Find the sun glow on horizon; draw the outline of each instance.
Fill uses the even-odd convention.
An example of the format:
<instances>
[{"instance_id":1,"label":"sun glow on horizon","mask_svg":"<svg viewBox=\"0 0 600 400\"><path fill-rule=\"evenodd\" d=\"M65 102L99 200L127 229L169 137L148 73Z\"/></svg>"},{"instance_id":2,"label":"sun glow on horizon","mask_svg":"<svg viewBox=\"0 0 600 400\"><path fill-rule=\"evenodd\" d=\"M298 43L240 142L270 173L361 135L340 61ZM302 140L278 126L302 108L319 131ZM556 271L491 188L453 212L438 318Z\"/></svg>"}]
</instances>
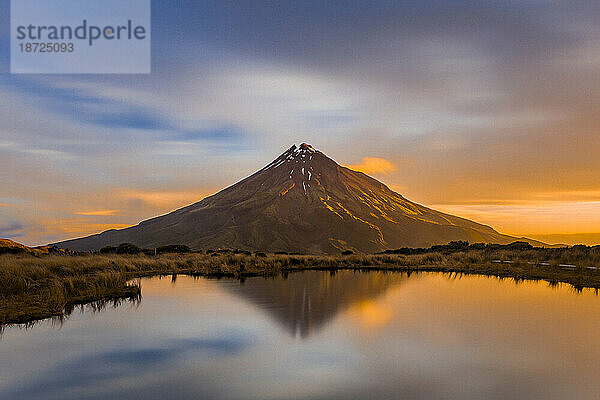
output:
<instances>
[{"instance_id":1,"label":"sun glow on horizon","mask_svg":"<svg viewBox=\"0 0 600 400\"><path fill-rule=\"evenodd\" d=\"M598 222L600 218L600 202L596 201L583 202L569 201L567 202L537 202L518 204L444 204L432 205L431 207L440 211L460 216L488 225L502 233L518 237L522 236L543 241L550 244L582 244L593 245L600 244L600 236Z\"/></svg>"}]
</instances>

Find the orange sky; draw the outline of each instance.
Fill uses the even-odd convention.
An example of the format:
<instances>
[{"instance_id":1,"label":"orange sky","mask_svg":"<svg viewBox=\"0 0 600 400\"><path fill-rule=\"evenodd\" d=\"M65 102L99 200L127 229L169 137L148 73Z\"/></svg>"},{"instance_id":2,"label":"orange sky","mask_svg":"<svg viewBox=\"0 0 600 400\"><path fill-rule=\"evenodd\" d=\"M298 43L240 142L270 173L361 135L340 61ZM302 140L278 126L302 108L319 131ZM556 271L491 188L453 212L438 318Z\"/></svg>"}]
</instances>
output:
<instances>
[{"instance_id":1,"label":"orange sky","mask_svg":"<svg viewBox=\"0 0 600 400\"><path fill-rule=\"evenodd\" d=\"M495 193L488 199L488 193L485 187L474 182L470 185L459 185L454 182L442 186L441 190L434 187L426 188L424 192L438 201L448 200L445 202L426 202L427 206L447 213L464 217L493 227L500 232L518 236L525 236L551 243L577 244L581 243L591 245L600 244L600 191L589 191L553 192L541 193L536 190L535 182L531 182L531 191L521 190L513 192L500 189L502 193ZM348 166L349 167L375 176L389 184L390 188L418 202L419 192L411 197L412 190L407 187L390 183L394 179L390 175L399 169L392 161L381 158L365 157L362 163Z\"/></svg>"},{"instance_id":2,"label":"orange sky","mask_svg":"<svg viewBox=\"0 0 600 400\"><path fill-rule=\"evenodd\" d=\"M418 163L402 160L398 162L375 156L365 156L348 166L372 175L409 199L441 211L471 219L491 226L503 233L534 238L550 243L578 244L600 244L599 224L600 215L600 193L595 191L538 192L533 181L530 190L505 188L500 193L488 198L493 193L484 182L444 182L443 176L421 182ZM45 243L46 237L67 238L83 236L109 229L124 228L143 220L195 202L221 189L216 185L204 190L197 188L167 190L116 189L104 194L93 190L74 193L49 193L42 208L34 215L35 228L30 228L24 241L29 244ZM10 210L16 215L28 215L30 203L0 203L0 210Z\"/></svg>"}]
</instances>

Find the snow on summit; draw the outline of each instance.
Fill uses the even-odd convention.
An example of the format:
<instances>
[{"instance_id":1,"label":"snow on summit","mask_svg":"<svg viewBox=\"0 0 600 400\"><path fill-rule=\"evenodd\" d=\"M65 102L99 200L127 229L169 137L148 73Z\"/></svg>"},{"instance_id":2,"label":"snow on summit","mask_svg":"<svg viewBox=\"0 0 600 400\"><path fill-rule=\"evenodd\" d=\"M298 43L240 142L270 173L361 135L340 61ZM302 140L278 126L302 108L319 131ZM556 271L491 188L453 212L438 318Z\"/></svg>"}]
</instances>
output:
<instances>
[{"instance_id":1,"label":"snow on summit","mask_svg":"<svg viewBox=\"0 0 600 400\"><path fill-rule=\"evenodd\" d=\"M309 182L315 173L314 166L312 162L314 153L315 154L319 152L310 145L311 144L303 143L299 146L293 145L281 155L261 170L264 171L278 168L286 164L290 166L289 179L293 179L299 173L302 178L301 186L302 186L304 194L307 194L307 188L311 188Z\"/></svg>"}]
</instances>

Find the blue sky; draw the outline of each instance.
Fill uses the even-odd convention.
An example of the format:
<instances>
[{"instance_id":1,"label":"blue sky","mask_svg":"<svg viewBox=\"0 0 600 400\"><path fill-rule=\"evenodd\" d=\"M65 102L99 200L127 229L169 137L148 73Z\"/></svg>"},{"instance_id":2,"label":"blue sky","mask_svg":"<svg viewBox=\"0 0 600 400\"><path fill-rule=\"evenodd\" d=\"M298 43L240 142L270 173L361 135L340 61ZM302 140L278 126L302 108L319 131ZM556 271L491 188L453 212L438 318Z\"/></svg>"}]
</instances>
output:
<instances>
[{"instance_id":1,"label":"blue sky","mask_svg":"<svg viewBox=\"0 0 600 400\"><path fill-rule=\"evenodd\" d=\"M383 170L369 169L372 174L411 199L490 224L507 233L600 233L600 172L597 106L600 100L600 3L567 1L281 1L277 2L253 1L154 1L152 11L152 75L10 75L8 49L9 1L0 0L0 235L35 245L127 225L196 201L261 168L293 143L307 141L344 165L365 165L364 158L386 160L396 167Z\"/></svg>"}]
</instances>

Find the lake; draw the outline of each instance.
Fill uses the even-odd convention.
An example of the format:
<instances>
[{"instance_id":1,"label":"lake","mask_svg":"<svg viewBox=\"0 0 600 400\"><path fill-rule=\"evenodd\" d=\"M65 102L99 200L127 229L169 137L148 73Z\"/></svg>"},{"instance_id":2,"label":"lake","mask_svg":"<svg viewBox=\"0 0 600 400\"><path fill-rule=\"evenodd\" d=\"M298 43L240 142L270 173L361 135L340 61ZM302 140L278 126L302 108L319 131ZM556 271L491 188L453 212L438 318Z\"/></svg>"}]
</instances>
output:
<instances>
[{"instance_id":1,"label":"lake","mask_svg":"<svg viewBox=\"0 0 600 400\"><path fill-rule=\"evenodd\" d=\"M565 285L551 287L545 282L520 282L477 276L461 276L433 273L411 274L343 271L335 273L307 271L273 279L219 280L183 276L142 279L142 301L135 303L128 302L98 310L88 307L63 321L43 321L29 328L7 326L0 339L0 399L398 399L596 399L600 397L600 298L592 291L577 292Z\"/></svg>"}]
</instances>

